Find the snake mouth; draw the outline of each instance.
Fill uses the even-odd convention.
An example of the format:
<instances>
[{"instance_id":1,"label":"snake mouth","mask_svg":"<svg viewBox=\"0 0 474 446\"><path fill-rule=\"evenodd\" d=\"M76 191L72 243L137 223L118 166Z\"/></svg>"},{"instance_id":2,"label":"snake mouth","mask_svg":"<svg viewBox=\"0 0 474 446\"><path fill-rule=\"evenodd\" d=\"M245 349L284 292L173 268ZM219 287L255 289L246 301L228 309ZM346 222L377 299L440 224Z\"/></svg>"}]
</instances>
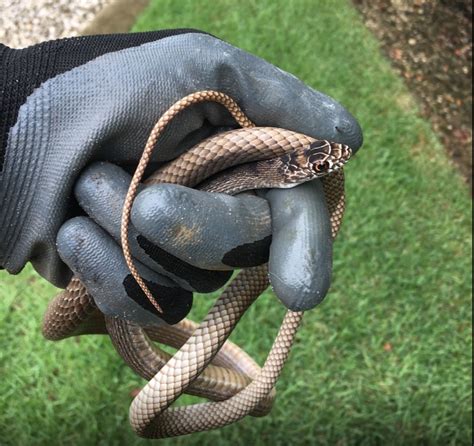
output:
<instances>
[{"instance_id":1,"label":"snake mouth","mask_svg":"<svg viewBox=\"0 0 474 446\"><path fill-rule=\"evenodd\" d=\"M334 157L335 159L333 170L337 170L341 168L348 162L351 157L353 152L351 148L348 146L344 144L337 144L337 150Z\"/></svg>"}]
</instances>

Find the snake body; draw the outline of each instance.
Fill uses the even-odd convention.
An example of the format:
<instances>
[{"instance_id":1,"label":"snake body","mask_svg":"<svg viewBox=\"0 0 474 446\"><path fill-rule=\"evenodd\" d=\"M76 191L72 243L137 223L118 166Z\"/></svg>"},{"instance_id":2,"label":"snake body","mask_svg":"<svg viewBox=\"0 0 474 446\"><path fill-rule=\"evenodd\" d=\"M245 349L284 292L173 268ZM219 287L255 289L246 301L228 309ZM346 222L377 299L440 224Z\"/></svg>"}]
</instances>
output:
<instances>
[{"instance_id":1,"label":"snake body","mask_svg":"<svg viewBox=\"0 0 474 446\"><path fill-rule=\"evenodd\" d=\"M79 280L75 277L66 289L49 306L44 319L43 332L47 338L56 340L72 335L92 333L109 333L118 352L134 370L149 381L131 404L130 419L133 428L141 436L152 438L180 435L223 426L250 414L263 415L269 411L274 397L273 388L287 357L303 313L288 311L263 368L259 367L252 359L227 339L235 325L248 307L268 286L267 266L263 265L241 271L225 291L199 326L186 320L172 327L141 328L121 319L104 318ZM211 137L155 172L145 183L172 183L217 192L234 193L251 188L268 187L287 187L321 176L331 219L333 237L337 234L344 209L344 181L341 167L351 155L350 149L344 145L316 139L284 129L255 127L231 98L219 92L207 91L192 94L175 103L160 119L152 131L126 197L122 222L122 245L128 266L145 293L159 311L160 307L135 269L128 245L127 232L134 197L159 136L170 121L183 109L198 102L213 101L223 104L243 128ZM170 405L184 392L206 397L214 402L169 409ZM150 343L149 338L180 348L173 358ZM222 171L226 172L219 177L213 176Z\"/></svg>"}]
</instances>

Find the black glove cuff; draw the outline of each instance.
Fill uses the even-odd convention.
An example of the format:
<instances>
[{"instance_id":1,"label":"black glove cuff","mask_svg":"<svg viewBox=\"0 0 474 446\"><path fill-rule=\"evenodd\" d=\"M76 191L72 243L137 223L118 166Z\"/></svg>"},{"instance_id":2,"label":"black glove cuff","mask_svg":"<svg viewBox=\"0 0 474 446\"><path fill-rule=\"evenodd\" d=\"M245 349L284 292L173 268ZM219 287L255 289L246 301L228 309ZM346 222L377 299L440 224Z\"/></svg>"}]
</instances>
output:
<instances>
[{"instance_id":1,"label":"black glove cuff","mask_svg":"<svg viewBox=\"0 0 474 446\"><path fill-rule=\"evenodd\" d=\"M45 81L57 75L70 70L106 53L117 51L179 34L192 33L201 33L201 31L190 29L175 29L129 34L120 34L78 37L61 39L42 43L23 49L12 49L0 44L0 174L2 171L9 129L15 124L20 106L24 103L29 95Z\"/></svg>"}]
</instances>

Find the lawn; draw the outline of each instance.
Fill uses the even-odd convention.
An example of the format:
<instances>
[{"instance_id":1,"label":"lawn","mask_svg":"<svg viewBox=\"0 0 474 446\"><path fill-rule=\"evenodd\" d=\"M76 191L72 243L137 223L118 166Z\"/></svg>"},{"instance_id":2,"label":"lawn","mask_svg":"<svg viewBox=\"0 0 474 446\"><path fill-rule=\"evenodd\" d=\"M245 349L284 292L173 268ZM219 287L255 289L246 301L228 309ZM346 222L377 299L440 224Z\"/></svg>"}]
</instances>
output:
<instances>
[{"instance_id":1,"label":"lawn","mask_svg":"<svg viewBox=\"0 0 474 446\"><path fill-rule=\"evenodd\" d=\"M138 20L134 31L178 27L193 27L206 30L295 74L308 84L338 99L358 118L364 130L365 146L346 168L348 205L342 231L335 245L333 286L325 302L307 315L277 389L277 402L270 416L260 419L249 418L221 430L161 442L165 444L334 445L448 445L471 444L471 201L469 193L426 122L420 118L413 100L380 52L377 42L365 27L349 1L279 0L214 0L154 0ZM136 445L149 443L135 437L128 424L129 393L144 383L126 368L106 338L86 337L54 343L43 340L40 331L41 316L55 289L27 268L17 277L1 273L0 308L0 444L11 445ZM248 312L231 338L262 362L285 312L269 292ZM200 317L212 302L207 296L195 300L194 316Z\"/></svg>"}]
</instances>

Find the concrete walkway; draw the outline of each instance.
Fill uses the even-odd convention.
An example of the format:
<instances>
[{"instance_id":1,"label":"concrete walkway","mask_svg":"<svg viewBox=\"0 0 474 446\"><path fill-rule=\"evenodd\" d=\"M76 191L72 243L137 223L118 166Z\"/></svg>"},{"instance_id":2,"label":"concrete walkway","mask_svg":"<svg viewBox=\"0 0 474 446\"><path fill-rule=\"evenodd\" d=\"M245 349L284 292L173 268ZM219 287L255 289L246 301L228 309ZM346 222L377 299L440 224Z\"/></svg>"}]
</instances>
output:
<instances>
[{"instance_id":1,"label":"concrete walkway","mask_svg":"<svg viewBox=\"0 0 474 446\"><path fill-rule=\"evenodd\" d=\"M9 0L3 0L0 6L0 42L14 48L23 48L43 41L72 36L126 32L132 27L138 14L147 6L150 0L137 0L132 2L125 0Z\"/></svg>"}]
</instances>

